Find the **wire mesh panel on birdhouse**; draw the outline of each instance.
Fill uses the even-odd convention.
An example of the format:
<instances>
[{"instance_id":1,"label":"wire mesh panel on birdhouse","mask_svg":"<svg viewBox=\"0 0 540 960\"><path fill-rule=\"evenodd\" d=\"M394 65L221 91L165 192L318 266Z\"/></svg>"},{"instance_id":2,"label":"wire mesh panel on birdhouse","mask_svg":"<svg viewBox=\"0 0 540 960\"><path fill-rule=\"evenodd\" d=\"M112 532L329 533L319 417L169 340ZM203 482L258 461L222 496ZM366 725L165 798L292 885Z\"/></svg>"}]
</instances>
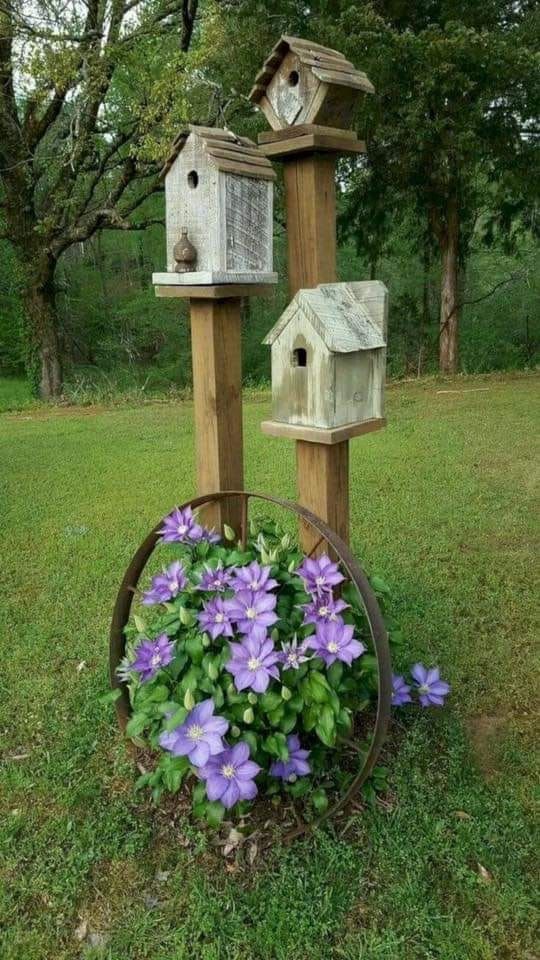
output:
<instances>
[{"instance_id":1,"label":"wire mesh panel on birdhouse","mask_svg":"<svg viewBox=\"0 0 540 960\"><path fill-rule=\"evenodd\" d=\"M273 183L275 176L271 165L256 145L246 138L236 136L229 131L192 126L177 137L163 171L165 182L167 261L167 272L154 274L153 281L156 285L240 283L272 283L278 280L272 269Z\"/></svg>"},{"instance_id":2,"label":"wire mesh panel on birdhouse","mask_svg":"<svg viewBox=\"0 0 540 960\"><path fill-rule=\"evenodd\" d=\"M354 109L361 93L374 93L374 88L365 74L357 69L339 52L310 41L284 35L275 46L256 77L250 96L251 101L258 105L275 131L294 125L314 124L336 128L347 128L352 122Z\"/></svg>"},{"instance_id":3,"label":"wire mesh panel on birdhouse","mask_svg":"<svg viewBox=\"0 0 540 960\"><path fill-rule=\"evenodd\" d=\"M272 379L273 421L278 423L327 430L383 419L386 355L387 293L385 286L377 281L343 283L322 284L313 289L303 289L298 292L264 342L272 347Z\"/></svg>"}]
</instances>

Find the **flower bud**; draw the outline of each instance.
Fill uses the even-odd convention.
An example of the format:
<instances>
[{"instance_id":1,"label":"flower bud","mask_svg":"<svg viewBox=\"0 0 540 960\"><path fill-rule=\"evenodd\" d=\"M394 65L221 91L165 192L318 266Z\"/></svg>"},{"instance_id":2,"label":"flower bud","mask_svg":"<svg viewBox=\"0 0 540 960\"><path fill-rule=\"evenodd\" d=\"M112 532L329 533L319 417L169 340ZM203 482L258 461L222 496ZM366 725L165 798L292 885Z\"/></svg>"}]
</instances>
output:
<instances>
[{"instance_id":1,"label":"flower bud","mask_svg":"<svg viewBox=\"0 0 540 960\"><path fill-rule=\"evenodd\" d=\"M292 693L291 691L287 686L283 685L281 688L281 696L284 701L289 701L292 697Z\"/></svg>"},{"instance_id":2,"label":"flower bud","mask_svg":"<svg viewBox=\"0 0 540 960\"><path fill-rule=\"evenodd\" d=\"M218 678L219 674L219 670L215 663L210 663L207 669L207 673L210 680L214 681Z\"/></svg>"},{"instance_id":3,"label":"flower bud","mask_svg":"<svg viewBox=\"0 0 540 960\"><path fill-rule=\"evenodd\" d=\"M247 724L251 724L254 720L254 713L251 707L249 707L244 711L243 716L243 721Z\"/></svg>"},{"instance_id":4,"label":"flower bud","mask_svg":"<svg viewBox=\"0 0 540 960\"><path fill-rule=\"evenodd\" d=\"M274 644L278 641L279 637L279 630L275 627L271 632L270 636Z\"/></svg>"},{"instance_id":5,"label":"flower bud","mask_svg":"<svg viewBox=\"0 0 540 960\"><path fill-rule=\"evenodd\" d=\"M290 547L291 543L291 538L289 534L285 534L282 538L281 541L281 545L282 549L286 550Z\"/></svg>"},{"instance_id":6,"label":"flower bud","mask_svg":"<svg viewBox=\"0 0 540 960\"><path fill-rule=\"evenodd\" d=\"M181 623L185 626L189 626L193 624L194 620L192 613L184 606L180 606L178 615Z\"/></svg>"},{"instance_id":7,"label":"flower bud","mask_svg":"<svg viewBox=\"0 0 540 960\"><path fill-rule=\"evenodd\" d=\"M192 692L189 688L185 693L183 703L185 708L190 711L194 708L195 704L195 700Z\"/></svg>"},{"instance_id":8,"label":"flower bud","mask_svg":"<svg viewBox=\"0 0 540 960\"><path fill-rule=\"evenodd\" d=\"M211 642L210 637L205 632L202 637L202 645L204 648L208 648L210 646Z\"/></svg>"},{"instance_id":9,"label":"flower bud","mask_svg":"<svg viewBox=\"0 0 540 960\"><path fill-rule=\"evenodd\" d=\"M255 693L251 692L248 695L248 700L251 705L255 705L257 702L257 697Z\"/></svg>"},{"instance_id":10,"label":"flower bud","mask_svg":"<svg viewBox=\"0 0 540 960\"><path fill-rule=\"evenodd\" d=\"M287 568L289 573L293 573L295 569L297 564L295 560L291 560Z\"/></svg>"},{"instance_id":11,"label":"flower bud","mask_svg":"<svg viewBox=\"0 0 540 960\"><path fill-rule=\"evenodd\" d=\"M232 542L236 539L236 535L234 530L228 525L224 523L223 528L224 535L227 540Z\"/></svg>"},{"instance_id":12,"label":"flower bud","mask_svg":"<svg viewBox=\"0 0 540 960\"><path fill-rule=\"evenodd\" d=\"M238 726L234 725L231 728L230 732L232 737L236 738L240 736L241 732L240 728Z\"/></svg>"}]
</instances>

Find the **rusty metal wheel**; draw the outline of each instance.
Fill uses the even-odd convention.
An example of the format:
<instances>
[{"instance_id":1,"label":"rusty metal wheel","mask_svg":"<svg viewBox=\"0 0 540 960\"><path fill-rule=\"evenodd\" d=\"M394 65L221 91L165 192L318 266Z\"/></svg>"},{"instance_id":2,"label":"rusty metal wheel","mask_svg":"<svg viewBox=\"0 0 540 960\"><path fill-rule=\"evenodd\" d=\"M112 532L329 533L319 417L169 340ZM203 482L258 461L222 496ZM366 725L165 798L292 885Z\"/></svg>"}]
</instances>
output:
<instances>
[{"instance_id":1,"label":"rusty metal wheel","mask_svg":"<svg viewBox=\"0 0 540 960\"><path fill-rule=\"evenodd\" d=\"M378 602L366 576L343 540L317 516L298 504L269 495L242 491L225 491L197 497L181 505L180 509L187 507L194 509L233 497L240 498L242 504L240 540L246 544L249 526L249 503L252 499L273 504L298 516L315 530L319 537L311 553L326 542L361 597L372 640L378 668L378 700L375 724L370 745L362 766L345 792L338 800L316 823L329 818L348 807L374 768L387 734L391 710L392 674L390 653L387 634ZM111 687L121 691L116 703L117 716L120 729L124 729L130 715L130 706L127 685L117 677L116 670L125 653L125 628L128 622L133 598L140 578L160 538L162 519L142 543L134 555L126 571L116 599L111 626L109 667ZM289 834L287 840L308 831L314 824L301 825Z\"/></svg>"}]
</instances>

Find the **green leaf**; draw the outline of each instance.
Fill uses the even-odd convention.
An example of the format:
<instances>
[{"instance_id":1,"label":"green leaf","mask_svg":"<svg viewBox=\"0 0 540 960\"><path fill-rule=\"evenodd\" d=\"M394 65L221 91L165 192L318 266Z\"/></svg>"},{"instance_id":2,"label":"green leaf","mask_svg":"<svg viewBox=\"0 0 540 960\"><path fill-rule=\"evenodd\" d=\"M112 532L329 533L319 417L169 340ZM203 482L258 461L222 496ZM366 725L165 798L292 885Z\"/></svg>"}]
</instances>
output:
<instances>
[{"instance_id":1,"label":"green leaf","mask_svg":"<svg viewBox=\"0 0 540 960\"><path fill-rule=\"evenodd\" d=\"M186 717L188 712L185 707L180 707L165 721L164 727L165 731L170 732L183 723Z\"/></svg>"},{"instance_id":2,"label":"green leaf","mask_svg":"<svg viewBox=\"0 0 540 960\"><path fill-rule=\"evenodd\" d=\"M204 648L201 634L193 634L186 639L185 649L187 654L193 664L198 665L201 663L204 655Z\"/></svg>"},{"instance_id":3,"label":"green leaf","mask_svg":"<svg viewBox=\"0 0 540 960\"><path fill-rule=\"evenodd\" d=\"M134 623L136 628L139 633L143 634L146 630L146 626L144 621L139 615L134 615Z\"/></svg>"},{"instance_id":4,"label":"green leaf","mask_svg":"<svg viewBox=\"0 0 540 960\"><path fill-rule=\"evenodd\" d=\"M150 690L148 700L154 703L162 703L168 700L169 696L169 691L168 687L163 684L159 684Z\"/></svg>"},{"instance_id":5,"label":"green leaf","mask_svg":"<svg viewBox=\"0 0 540 960\"><path fill-rule=\"evenodd\" d=\"M186 774L189 770L190 766L189 761L183 756L178 758L172 758L163 768L163 782L167 789L173 793L178 791Z\"/></svg>"},{"instance_id":6,"label":"green leaf","mask_svg":"<svg viewBox=\"0 0 540 960\"><path fill-rule=\"evenodd\" d=\"M312 793L311 798L314 808L318 814L322 814L326 810L328 806L328 798L325 789L321 787Z\"/></svg>"},{"instance_id":7,"label":"green leaf","mask_svg":"<svg viewBox=\"0 0 540 960\"><path fill-rule=\"evenodd\" d=\"M241 739L249 745L250 749L251 756L253 756L257 753L258 747L258 741L257 736L254 731L243 731Z\"/></svg>"},{"instance_id":8,"label":"green leaf","mask_svg":"<svg viewBox=\"0 0 540 960\"><path fill-rule=\"evenodd\" d=\"M126 734L130 737L137 737L148 727L150 720L146 713L135 713L130 718L126 726Z\"/></svg>"},{"instance_id":9,"label":"green leaf","mask_svg":"<svg viewBox=\"0 0 540 960\"><path fill-rule=\"evenodd\" d=\"M296 725L296 714L292 712L286 712L279 725L281 730L284 734L288 734L292 732Z\"/></svg>"},{"instance_id":10,"label":"green leaf","mask_svg":"<svg viewBox=\"0 0 540 960\"><path fill-rule=\"evenodd\" d=\"M343 663L337 659L330 667L327 672L327 678L330 685L334 690L337 690L341 681L343 675L344 669Z\"/></svg>"},{"instance_id":11,"label":"green leaf","mask_svg":"<svg viewBox=\"0 0 540 960\"><path fill-rule=\"evenodd\" d=\"M281 706L282 702L280 693L273 691L267 691L260 699L260 707L267 713L269 713Z\"/></svg>"},{"instance_id":12,"label":"green leaf","mask_svg":"<svg viewBox=\"0 0 540 960\"><path fill-rule=\"evenodd\" d=\"M327 746L333 746L336 738L336 730L334 712L330 706L325 705L321 709L318 721L315 728L316 733L320 740Z\"/></svg>"},{"instance_id":13,"label":"green leaf","mask_svg":"<svg viewBox=\"0 0 540 960\"><path fill-rule=\"evenodd\" d=\"M280 760L285 761L289 759L289 753L285 735L279 731L268 736L263 743L263 746L266 752Z\"/></svg>"},{"instance_id":14,"label":"green leaf","mask_svg":"<svg viewBox=\"0 0 540 960\"><path fill-rule=\"evenodd\" d=\"M116 702L117 699L121 696L122 692L119 688L116 688L111 690L107 691L99 696L98 701L101 704L105 705Z\"/></svg>"},{"instance_id":15,"label":"green leaf","mask_svg":"<svg viewBox=\"0 0 540 960\"><path fill-rule=\"evenodd\" d=\"M218 801L214 801L205 803L205 813L206 819L209 825L215 828L217 828L223 820L225 812L225 807Z\"/></svg>"},{"instance_id":16,"label":"green leaf","mask_svg":"<svg viewBox=\"0 0 540 960\"><path fill-rule=\"evenodd\" d=\"M193 788L192 799L193 805L200 804L205 800L206 796L206 787L205 782L201 781Z\"/></svg>"},{"instance_id":17,"label":"green leaf","mask_svg":"<svg viewBox=\"0 0 540 960\"><path fill-rule=\"evenodd\" d=\"M318 721L319 711L317 705L311 704L304 708L302 715L305 729L308 732L314 729Z\"/></svg>"}]
</instances>

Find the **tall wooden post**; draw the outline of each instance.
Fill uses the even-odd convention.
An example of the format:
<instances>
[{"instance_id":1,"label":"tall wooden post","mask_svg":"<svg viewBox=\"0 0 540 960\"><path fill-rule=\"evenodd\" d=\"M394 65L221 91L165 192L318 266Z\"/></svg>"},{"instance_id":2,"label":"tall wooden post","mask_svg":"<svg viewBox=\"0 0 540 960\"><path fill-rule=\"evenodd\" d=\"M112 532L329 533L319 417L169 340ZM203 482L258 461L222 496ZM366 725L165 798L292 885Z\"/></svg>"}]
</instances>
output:
<instances>
[{"instance_id":1,"label":"tall wooden post","mask_svg":"<svg viewBox=\"0 0 540 960\"><path fill-rule=\"evenodd\" d=\"M196 459L196 482L198 495L226 490L243 490L242 388L241 335L241 298L253 295L269 295L272 291L268 285L247 284L243 285L226 284L191 287L185 286L156 286L157 296L189 298L190 303ZM239 499L231 498L205 507L204 522L220 531L225 522L239 534L241 522L241 505Z\"/></svg>"},{"instance_id":2,"label":"tall wooden post","mask_svg":"<svg viewBox=\"0 0 540 960\"><path fill-rule=\"evenodd\" d=\"M286 131L266 132L259 137L261 148L269 158L281 160L284 166L287 232L289 291L291 298L302 288L312 288L318 284L335 282L337 278L336 255L336 206L335 171L337 154L364 152L365 146L349 131L318 132L318 128L306 125L292 134L294 127ZM299 502L320 517L348 543L349 537L349 439L333 443L320 443L312 440L296 439L297 486ZM319 536L307 524L301 523L300 535L302 547L307 554L315 550Z\"/></svg>"}]
</instances>

